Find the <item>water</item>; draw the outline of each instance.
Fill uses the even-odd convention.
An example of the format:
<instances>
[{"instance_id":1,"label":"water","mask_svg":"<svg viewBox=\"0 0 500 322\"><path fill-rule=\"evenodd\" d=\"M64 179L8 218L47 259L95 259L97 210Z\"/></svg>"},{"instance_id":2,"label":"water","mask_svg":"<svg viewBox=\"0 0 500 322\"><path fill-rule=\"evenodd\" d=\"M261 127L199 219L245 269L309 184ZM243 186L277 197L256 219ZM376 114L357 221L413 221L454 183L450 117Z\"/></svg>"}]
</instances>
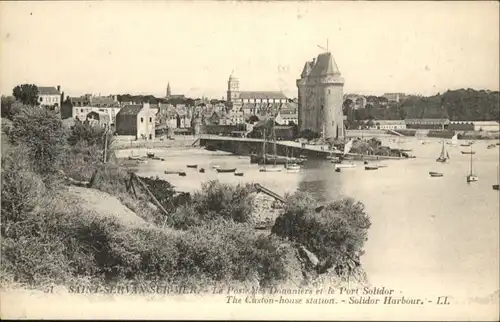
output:
<instances>
[{"instance_id":1,"label":"water","mask_svg":"<svg viewBox=\"0 0 500 322\"><path fill-rule=\"evenodd\" d=\"M403 138L407 143L395 143L384 137L383 142L393 147L411 148L417 159L382 161L378 162L389 166L375 171L365 171L362 163L358 162L355 169L342 169L341 173L333 172L333 164L327 161L309 161L301 173L259 173L257 165L249 163L249 158L196 149L181 152L155 151L158 156L165 156L166 162L150 161L139 166L139 174L149 176L159 176L173 183L180 190L189 191L200 189L201 182L216 179L226 183L257 182L281 194L292 193L297 189L310 192L321 202L333 200L342 196L351 196L364 203L372 222L362 262L371 283L393 288L407 294L423 294L451 295L456 297L475 296L486 296L499 289L499 192L492 190L492 185L499 182L497 172L499 154L498 149L485 149L490 142L478 142L472 146L476 153L473 157L474 172L479 176L479 181L467 185L465 178L469 168L470 155L463 155L459 152L471 148L447 146L451 159L448 164L434 162L442 149L439 139L425 138L432 143L423 145L415 139ZM213 165L236 168L244 173L244 177L238 177L231 174L219 174L213 169ZM178 169L187 172L187 177L162 174L165 169ZM205 174L186 168L186 164L197 164L207 170ZM443 172L444 177L434 179L428 175L429 171ZM142 155L146 153L135 150Z\"/></svg>"}]
</instances>

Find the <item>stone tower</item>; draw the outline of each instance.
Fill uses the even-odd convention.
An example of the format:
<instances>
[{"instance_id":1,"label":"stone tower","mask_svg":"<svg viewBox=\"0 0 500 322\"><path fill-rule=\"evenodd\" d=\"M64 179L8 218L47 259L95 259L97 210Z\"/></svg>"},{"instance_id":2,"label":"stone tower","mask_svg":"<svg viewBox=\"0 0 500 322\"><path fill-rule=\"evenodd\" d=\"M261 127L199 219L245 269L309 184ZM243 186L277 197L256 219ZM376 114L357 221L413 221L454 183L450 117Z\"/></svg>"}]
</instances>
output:
<instances>
[{"instance_id":1,"label":"stone tower","mask_svg":"<svg viewBox=\"0 0 500 322\"><path fill-rule=\"evenodd\" d=\"M168 83L166 91L166 98L170 98L171 96L171 90L170 83Z\"/></svg>"},{"instance_id":2,"label":"stone tower","mask_svg":"<svg viewBox=\"0 0 500 322\"><path fill-rule=\"evenodd\" d=\"M321 137L325 139L338 138L344 138L345 134L343 120L343 113L342 109L343 99L343 90L344 80L330 52L319 54L317 59L306 63L302 72L301 78L297 80L299 107L299 130L302 131L308 129L321 134Z\"/></svg>"},{"instance_id":3,"label":"stone tower","mask_svg":"<svg viewBox=\"0 0 500 322\"><path fill-rule=\"evenodd\" d=\"M240 97L239 84L239 80L233 76L233 72L231 74L228 81L227 96L227 101L229 102L233 102L239 99Z\"/></svg>"}]
</instances>

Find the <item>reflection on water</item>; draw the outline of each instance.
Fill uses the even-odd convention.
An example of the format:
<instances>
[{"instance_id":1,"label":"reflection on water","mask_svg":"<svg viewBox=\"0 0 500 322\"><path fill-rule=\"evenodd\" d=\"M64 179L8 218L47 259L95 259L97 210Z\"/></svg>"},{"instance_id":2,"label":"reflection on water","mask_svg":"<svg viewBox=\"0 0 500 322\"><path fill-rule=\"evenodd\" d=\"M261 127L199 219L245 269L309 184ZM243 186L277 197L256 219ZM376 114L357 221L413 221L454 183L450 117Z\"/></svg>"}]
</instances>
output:
<instances>
[{"instance_id":1,"label":"reflection on water","mask_svg":"<svg viewBox=\"0 0 500 322\"><path fill-rule=\"evenodd\" d=\"M461 150L466 148L447 146L451 159L447 164L435 163L442 147L437 139L427 139L433 143L424 145L407 138L407 143L388 142L392 147L412 148L416 159L402 161L396 160L379 162L389 166L375 171L366 171L360 161L355 169L343 169L341 173L334 172L330 161L309 161L301 173L263 173L245 157L231 156L200 150L193 150L187 155L172 155L167 151L157 151L157 155L165 157L166 162L152 161L140 166L140 175L157 175L171 182L181 190L198 190L202 181L217 180L228 183L257 182L281 194L298 190L311 192L320 202L337 199L341 196L351 196L364 203L372 221L365 253L361 260L373 285L385 285L405 292L421 292L460 296L485 295L499 289L499 192L492 190L492 185L497 183L498 149L485 149L489 142L479 142L472 147L475 151L473 167L479 178L478 182L467 184L465 178L468 171L470 156L460 154ZM219 174L212 169L213 165L236 167L245 173L243 177L237 177L232 174ZM187 177L162 174L165 169L181 169L187 172ZM200 173L193 169L187 169L185 165L194 163L207 169L207 173ZM441 178L430 178L428 171L439 171L445 175Z\"/></svg>"}]
</instances>

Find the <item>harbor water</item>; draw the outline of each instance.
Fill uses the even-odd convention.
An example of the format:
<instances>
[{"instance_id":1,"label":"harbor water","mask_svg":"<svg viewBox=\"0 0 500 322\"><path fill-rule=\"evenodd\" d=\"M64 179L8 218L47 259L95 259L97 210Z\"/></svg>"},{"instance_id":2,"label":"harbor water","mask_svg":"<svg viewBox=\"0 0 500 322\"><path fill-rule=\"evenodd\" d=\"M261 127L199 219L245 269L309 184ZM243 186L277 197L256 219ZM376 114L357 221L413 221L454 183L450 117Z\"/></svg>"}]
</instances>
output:
<instances>
[{"instance_id":1,"label":"harbor water","mask_svg":"<svg viewBox=\"0 0 500 322\"><path fill-rule=\"evenodd\" d=\"M356 162L357 167L336 172L330 161L308 160L300 173L272 172L259 172L258 165L249 163L249 157L234 156L223 152L213 152L195 148L181 151L149 150L166 161L149 160L147 164L137 164L133 161L123 161L138 169L138 174L145 176L157 176L169 181L182 191L192 191L200 189L202 181L215 180L231 184L256 182L282 195L300 190L313 194L319 203L331 201L344 196L352 197L362 202L372 222L362 261L370 282L374 285L389 287L406 294L432 294L456 297L487 296L499 290L499 192L492 189L492 185L498 183L499 147L486 149L493 142L478 141L472 147L475 152L472 165L474 173L478 175L480 181L467 184L466 179L470 165L470 155L464 155L460 151L471 151L466 147L446 145L451 159L446 163L435 162L441 151L441 139L426 138L427 145L414 138L382 138L383 144L396 148L412 149L415 159L372 162L388 166L374 171L365 171L362 162ZM213 167L235 168L245 174L242 178L231 173L217 173ZM137 149L133 151L119 151L119 157L126 157L132 154L144 156L147 150ZM164 170L177 170L187 172L185 177L164 174ZM205 174L185 166L189 164L197 164L199 168L205 168ZM428 171L443 172L443 177L430 177Z\"/></svg>"}]
</instances>

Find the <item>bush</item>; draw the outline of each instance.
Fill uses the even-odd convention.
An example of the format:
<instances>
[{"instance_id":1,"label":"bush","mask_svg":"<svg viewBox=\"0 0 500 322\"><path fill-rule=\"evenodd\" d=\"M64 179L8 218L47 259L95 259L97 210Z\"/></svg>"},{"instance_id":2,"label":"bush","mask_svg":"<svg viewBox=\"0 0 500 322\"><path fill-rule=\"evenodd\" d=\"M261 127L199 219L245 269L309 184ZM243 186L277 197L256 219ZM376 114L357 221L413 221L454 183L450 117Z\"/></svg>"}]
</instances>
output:
<instances>
[{"instance_id":1,"label":"bush","mask_svg":"<svg viewBox=\"0 0 500 322\"><path fill-rule=\"evenodd\" d=\"M191 201L194 209L201 219L206 220L211 220L215 218L219 218L227 220L232 220L239 223L251 222L252 210L251 205L247 197L253 190L253 186L250 184L233 186L215 181L210 181L204 184L203 182L201 191L194 194ZM192 209L190 208L181 208L184 209ZM182 216L176 217L181 218Z\"/></svg>"},{"instance_id":2,"label":"bush","mask_svg":"<svg viewBox=\"0 0 500 322\"><path fill-rule=\"evenodd\" d=\"M356 260L362 252L362 248L367 237L367 231L371 224L369 218L364 212L364 205L349 198L328 204L318 212L315 209L316 205L312 202L312 198L308 194L298 193L288 197L284 213L278 217L272 231L276 235L287 238L292 241L303 245L317 256L320 261L328 263L332 266L340 266L351 260Z\"/></svg>"},{"instance_id":3,"label":"bush","mask_svg":"<svg viewBox=\"0 0 500 322\"><path fill-rule=\"evenodd\" d=\"M44 176L48 174L52 174L57 171L62 157L65 151L66 133L63 127L61 118L54 112L41 108L27 107L13 117L13 126L9 134L10 142L16 144L24 144L27 148L27 154L32 162L34 171Z\"/></svg>"}]
</instances>

